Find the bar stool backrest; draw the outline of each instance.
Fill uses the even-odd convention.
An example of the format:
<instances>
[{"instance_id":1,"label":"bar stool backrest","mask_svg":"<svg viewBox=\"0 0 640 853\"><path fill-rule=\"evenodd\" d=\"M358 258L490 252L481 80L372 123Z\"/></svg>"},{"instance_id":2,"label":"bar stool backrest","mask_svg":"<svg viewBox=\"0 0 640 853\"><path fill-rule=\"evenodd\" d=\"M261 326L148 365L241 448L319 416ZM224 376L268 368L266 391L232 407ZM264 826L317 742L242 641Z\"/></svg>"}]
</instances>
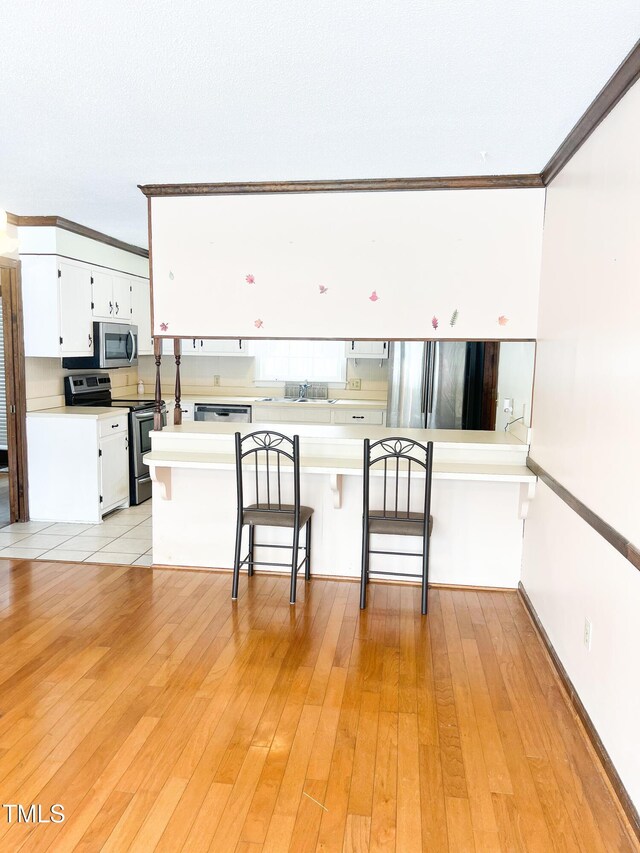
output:
<instances>
[{"instance_id":1,"label":"bar stool backrest","mask_svg":"<svg viewBox=\"0 0 640 853\"><path fill-rule=\"evenodd\" d=\"M239 514L246 506L244 497L245 487L245 480L251 483L254 491L254 500L247 502L258 507L253 511L276 512L291 512L291 506L295 514L299 517L300 505L300 469L299 436L295 435L291 438L278 432L269 430L258 430L243 437L239 431L235 435L237 495Z\"/></svg>"},{"instance_id":2,"label":"bar stool backrest","mask_svg":"<svg viewBox=\"0 0 640 853\"><path fill-rule=\"evenodd\" d=\"M430 514L431 498L431 485L433 466L433 442L429 442L425 445L405 437L390 437L371 443L369 439L364 440L364 462L363 475L364 517L368 518L370 510L375 510L376 516L392 520L410 519L412 512L412 495L414 506L419 502L419 512L424 515L426 525ZM375 468L380 471L382 476L382 506L370 507L370 471Z\"/></svg>"}]
</instances>

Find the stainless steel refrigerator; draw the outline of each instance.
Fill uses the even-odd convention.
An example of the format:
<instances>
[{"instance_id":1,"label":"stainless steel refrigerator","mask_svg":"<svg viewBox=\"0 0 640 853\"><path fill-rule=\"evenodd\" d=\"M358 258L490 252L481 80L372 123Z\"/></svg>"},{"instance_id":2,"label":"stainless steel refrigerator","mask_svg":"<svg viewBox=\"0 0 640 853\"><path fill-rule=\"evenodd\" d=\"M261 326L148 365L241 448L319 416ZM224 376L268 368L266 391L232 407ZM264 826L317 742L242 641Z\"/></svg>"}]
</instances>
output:
<instances>
[{"instance_id":1,"label":"stainless steel refrigerator","mask_svg":"<svg viewBox=\"0 0 640 853\"><path fill-rule=\"evenodd\" d=\"M480 429L482 399L482 377L484 357L484 344L480 342L452 341L398 341L391 344L389 358L389 380L387 426L436 429Z\"/></svg>"}]
</instances>

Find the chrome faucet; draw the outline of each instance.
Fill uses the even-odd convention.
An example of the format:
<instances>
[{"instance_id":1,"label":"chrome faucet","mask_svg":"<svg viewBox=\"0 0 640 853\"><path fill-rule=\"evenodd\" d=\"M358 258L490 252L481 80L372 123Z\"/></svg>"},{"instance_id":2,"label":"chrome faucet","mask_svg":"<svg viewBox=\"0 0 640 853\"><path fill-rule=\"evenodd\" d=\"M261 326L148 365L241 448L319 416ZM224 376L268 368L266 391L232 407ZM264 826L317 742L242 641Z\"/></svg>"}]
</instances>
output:
<instances>
[{"instance_id":1,"label":"chrome faucet","mask_svg":"<svg viewBox=\"0 0 640 853\"><path fill-rule=\"evenodd\" d=\"M299 399L306 399L308 391L310 387L310 382L306 381L300 384L299 389Z\"/></svg>"}]
</instances>

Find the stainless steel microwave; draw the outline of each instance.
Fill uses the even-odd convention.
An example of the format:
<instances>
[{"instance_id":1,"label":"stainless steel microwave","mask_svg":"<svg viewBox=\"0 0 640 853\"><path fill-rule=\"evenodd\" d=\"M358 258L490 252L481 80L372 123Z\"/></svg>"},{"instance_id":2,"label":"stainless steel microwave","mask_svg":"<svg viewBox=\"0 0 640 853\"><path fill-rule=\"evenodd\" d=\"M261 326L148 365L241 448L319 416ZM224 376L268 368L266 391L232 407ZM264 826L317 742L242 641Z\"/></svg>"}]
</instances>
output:
<instances>
[{"instance_id":1,"label":"stainless steel microwave","mask_svg":"<svg viewBox=\"0 0 640 853\"><path fill-rule=\"evenodd\" d=\"M62 364L63 368L75 369L79 368L110 369L137 365L138 359L138 326L105 322L93 322L93 355L89 356L62 358Z\"/></svg>"}]
</instances>

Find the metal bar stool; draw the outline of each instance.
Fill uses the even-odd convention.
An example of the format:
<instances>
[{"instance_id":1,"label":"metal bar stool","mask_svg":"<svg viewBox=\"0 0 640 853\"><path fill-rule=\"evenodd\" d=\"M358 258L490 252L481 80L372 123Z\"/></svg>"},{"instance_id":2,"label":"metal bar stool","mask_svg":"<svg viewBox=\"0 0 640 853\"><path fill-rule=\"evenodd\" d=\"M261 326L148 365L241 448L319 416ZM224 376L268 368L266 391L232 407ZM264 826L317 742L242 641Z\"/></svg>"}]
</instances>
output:
<instances>
[{"instance_id":1,"label":"metal bar stool","mask_svg":"<svg viewBox=\"0 0 640 853\"><path fill-rule=\"evenodd\" d=\"M430 537L434 521L430 513L433 464L433 441L424 445L404 437L390 437L371 443L369 439L364 440L362 552L360 608L366 608L366 590L370 575L386 575L395 574L401 577L421 578L421 613L427 614ZM422 557L422 574L412 574L389 571L373 571L369 569L370 554ZM423 537L422 552L402 552L370 549L370 534L381 534ZM375 466L382 478L383 508L374 510L370 506L370 472ZM411 510L413 496L413 506L420 507L420 511Z\"/></svg>"},{"instance_id":2,"label":"metal bar stool","mask_svg":"<svg viewBox=\"0 0 640 853\"><path fill-rule=\"evenodd\" d=\"M291 568L290 604L295 604L296 597L297 574L301 567L305 566L305 580L310 581L311 529L312 508L300 505L300 469L299 436L294 434L293 439L275 431L260 430L241 437L240 431L235 433L235 446L237 493L237 519L232 594L232 599L237 600L240 568L247 564L249 578L254 574L254 565L281 566ZM255 543L254 528L261 525L292 529L292 545ZM254 559L254 550L258 547L292 549L291 561L286 563L261 561ZM244 474L249 464L252 469L255 491L255 502L244 505ZM286 473L292 473L293 503L284 503L282 476ZM248 554L241 560L243 528L245 524L249 526ZM300 546L300 530L305 527L305 544ZM298 549L306 551L303 560L298 564Z\"/></svg>"}]
</instances>

